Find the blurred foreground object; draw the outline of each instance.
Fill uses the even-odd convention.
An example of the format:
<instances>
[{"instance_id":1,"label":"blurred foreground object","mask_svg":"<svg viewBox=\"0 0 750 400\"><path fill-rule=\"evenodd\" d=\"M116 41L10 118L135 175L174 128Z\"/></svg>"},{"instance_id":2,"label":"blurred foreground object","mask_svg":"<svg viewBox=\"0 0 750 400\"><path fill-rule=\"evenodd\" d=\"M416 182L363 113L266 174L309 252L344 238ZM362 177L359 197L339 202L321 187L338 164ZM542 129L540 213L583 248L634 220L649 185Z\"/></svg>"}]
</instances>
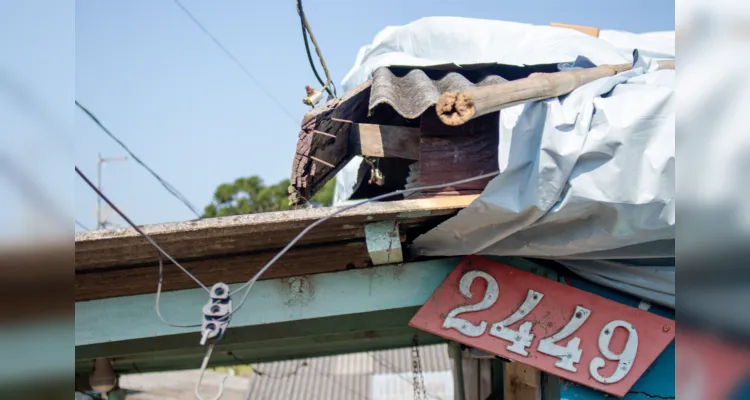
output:
<instances>
[{"instance_id":1,"label":"blurred foreground object","mask_svg":"<svg viewBox=\"0 0 750 400\"><path fill-rule=\"evenodd\" d=\"M680 165L677 185L680 201L679 216L681 227L678 233L678 286L677 391L679 399L750 399L750 354L746 346L750 336L750 265L747 260L750 254L750 187L747 174L750 167L750 84L747 71L750 60L750 6L746 1L678 1L676 20L677 34L680 48L679 95L677 118L677 151L681 160L700 160Z\"/></svg>"},{"instance_id":2,"label":"blurred foreground object","mask_svg":"<svg viewBox=\"0 0 750 400\"><path fill-rule=\"evenodd\" d=\"M0 36L7 39L0 42L0 190L0 346L0 399L72 399L73 393L71 362L74 358L73 340L72 261L74 222L71 211L74 200L70 134L72 130L75 61L74 1L29 1L21 2L0 1Z\"/></svg>"}]
</instances>

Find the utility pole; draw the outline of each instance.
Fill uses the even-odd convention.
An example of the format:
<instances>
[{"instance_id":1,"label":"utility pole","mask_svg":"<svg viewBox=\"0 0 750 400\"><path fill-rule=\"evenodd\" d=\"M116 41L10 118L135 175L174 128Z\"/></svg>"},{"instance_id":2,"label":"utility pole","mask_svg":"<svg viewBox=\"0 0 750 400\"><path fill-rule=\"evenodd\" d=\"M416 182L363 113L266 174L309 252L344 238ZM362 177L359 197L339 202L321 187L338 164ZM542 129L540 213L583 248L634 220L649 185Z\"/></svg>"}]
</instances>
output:
<instances>
[{"instance_id":1,"label":"utility pole","mask_svg":"<svg viewBox=\"0 0 750 400\"><path fill-rule=\"evenodd\" d=\"M124 161L128 159L127 157L113 157L103 158L99 152L97 160L97 187L101 193L102 185L101 186L102 178L102 166L105 162L118 161ZM101 211L101 203L102 199L101 196L97 196L97 230L105 228L107 224L106 218L102 220Z\"/></svg>"}]
</instances>

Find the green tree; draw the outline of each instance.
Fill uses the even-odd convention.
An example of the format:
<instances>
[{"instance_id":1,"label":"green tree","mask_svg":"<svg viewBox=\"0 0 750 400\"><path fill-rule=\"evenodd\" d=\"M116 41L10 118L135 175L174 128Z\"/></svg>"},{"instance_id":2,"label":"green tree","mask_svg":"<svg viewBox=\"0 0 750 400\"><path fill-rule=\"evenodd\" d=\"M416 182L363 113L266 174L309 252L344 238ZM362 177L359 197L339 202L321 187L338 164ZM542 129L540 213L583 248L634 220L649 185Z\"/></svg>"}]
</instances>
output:
<instances>
[{"instance_id":1,"label":"green tree","mask_svg":"<svg viewBox=\"0 0 750 400\"><path fill-rule=\"evenodd\" d=\"M288 199L288 188L291 182L287 179L273 185L266 186L262 178L254 176L239 178L233 182L219 185L215 191L212 203L205 207L203 218L286 210L291 208ZM335 184L335 180L331 180L324 185L310 201L311 206L328 206L332 204Z\"/></svg>"}]
</instances>

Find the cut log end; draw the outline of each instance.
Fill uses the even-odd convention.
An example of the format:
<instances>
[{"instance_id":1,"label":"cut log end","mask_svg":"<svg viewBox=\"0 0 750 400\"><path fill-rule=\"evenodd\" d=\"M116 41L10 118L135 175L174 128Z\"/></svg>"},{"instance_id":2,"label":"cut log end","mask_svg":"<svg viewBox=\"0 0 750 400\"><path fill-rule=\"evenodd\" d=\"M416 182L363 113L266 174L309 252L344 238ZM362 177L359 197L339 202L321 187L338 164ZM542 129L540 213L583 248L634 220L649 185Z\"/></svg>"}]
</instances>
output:
<instances>
[{"instance_id":1,"label":"cut log end","mask_svg":"<svg viewBox=\"0 0 750 400\"><path fill-rule=\"evenodd\" d=\"M447 92L440 97L436 105L436 111L439 118L444 124L451 126L457 126L465 123L472 119L476 112L472 99L467 96L463 93L457 92Z\"/></svg>"}]
</instances>

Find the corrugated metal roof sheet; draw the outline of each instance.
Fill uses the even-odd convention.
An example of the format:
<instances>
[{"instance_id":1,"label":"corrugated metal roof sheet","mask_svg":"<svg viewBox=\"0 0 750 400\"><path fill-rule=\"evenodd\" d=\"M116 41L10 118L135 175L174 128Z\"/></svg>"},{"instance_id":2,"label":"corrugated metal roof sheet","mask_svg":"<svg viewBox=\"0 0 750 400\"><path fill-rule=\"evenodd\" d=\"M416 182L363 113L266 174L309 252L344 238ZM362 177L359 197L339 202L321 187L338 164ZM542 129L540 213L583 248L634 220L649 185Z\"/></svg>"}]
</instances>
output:
<instances>
[{"instance_id":1,"label":"corrugated metal roof sheet","mask_svg":"<svg viewBox=\"0 0 750 400\"><path fill-rule=\"evenodd\" d=\"M381 351L332 356L301 360L275 362L253 365L258 372L250 376L249 385L251 398L266 399L306 399L315 400L362 399L381 400L405 390L409 393L413 392L412 379L412 362L411 349L405 348ZM450 378L451 364L446 344L420 347L420 357L427 387L430 393L432 385L437 389L450 387L450 395L433 393L433 398L452 399L452 382L446 386L444 381L446 376ZM427 381L434 382L431 386ZM444 378L440 380L441 372ZM405 397L390 397L396 399Z\"/></svg>"},{"instance_id":2,"label":"corrugated metal roof sheet","mask_svg":"<svg viewBox=\"0 0 750 400\"><path fill-rule=\"evenodd\" d=\"M454 64L447 64L426 67L400 66L380 67L373 72L369 103L370 111L382 104L387 104L403 117L409 119L416 119L430 107L435 105L443 93L463 90L470 87L497 84L526 77L532 73L539 72L557 72L559 67L555 64L548 64L529 66L518 66L498 64L476 64L459 66Z\"/></svg>"},{"instance_id":3,"label":"corrugated metal roof sheet","mask_svg":"<svg viewBox=\"0 0 750 400\"><path fill-rule=\"evenodd\" d=\"M253 364L254 372L250 377L233 376L229 378L225 399L280 400L294 399L317 400L348 400L352 399L385 400L411 399L413 391L412 358L410 347L381 351L321 357L309 359ZM121 387L128 391L128 400L149 400L158 398L163 400L182 399L192 396L193 386L197 378L197 371L174 372L132 375L121 378ZM451 365L447 345L420 346L420 357L429 399L453 400L453 385ZM214 372L207 372L202 390L208 397L217 391L221 375Z\"/></svg>"},{"instance_id":4,"label":"corrugated metal roof sheet","mask_svg":"<svg viewBox=\"0 0 750 400\"><path fill-rule=\"evenodd\" d=\"M370 96L369 108L373 109L380 104L388 104L399 114L408 119L416 119L430 107L436 104L441 94L452 91L457 91L471 87L503 83L508 81L498 75L494 75L487 71L485 75L480 70L478 76L474 76L475 82L459 72L444 72L432 77L422 69L413 69L400 76L387 67L381 67L374 71Z\"/></svg>"},{"instance_id":5,"label":"corrugated metal roof sheet","mask_svg":"<svg viewBox=\"0 0 750 400\"><path fill-rule=\"evenodd\" d=\"M474 86L495 84L527 77L533 73L544 73L559 72L558 64L546 64L522 66L486 63L465 65L446 64L420 67L410 66L396 66L382 67L373 71L373 78L348 92L344 96L317 107L306 114L297 147L293 168L290 198L293 204L300 204L307 198L311 198L318 190L350 161L353 154L344 144L348 143L349 124L340 124L341 120L382 125L419 127L418 118L438 101L441 94ZM335 135L337 139L314 133L315 131ZM325 160L327 165L314 160ZM339 122L330 119L335 117Z\"/></svg>"}]
</instances>

